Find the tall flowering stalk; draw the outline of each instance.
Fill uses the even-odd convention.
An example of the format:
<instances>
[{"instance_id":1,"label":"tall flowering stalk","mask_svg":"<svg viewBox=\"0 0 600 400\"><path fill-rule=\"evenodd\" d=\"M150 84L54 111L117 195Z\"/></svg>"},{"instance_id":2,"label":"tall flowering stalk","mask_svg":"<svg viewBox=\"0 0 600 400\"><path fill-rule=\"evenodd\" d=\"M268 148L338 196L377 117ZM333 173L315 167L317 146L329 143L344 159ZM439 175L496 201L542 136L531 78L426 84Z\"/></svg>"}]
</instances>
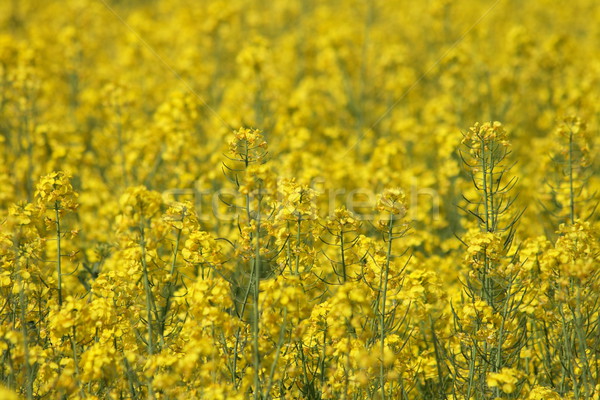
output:
<instances>
[{"instance_id":1,"label":"tall flowering stalk","mask_svg":"<svg viewBox=\"0 0 600 400\"><path fill-rule=\"evenodd\" d=\"M305 232L307 223L311 223L317 219L316 206L316 201L317 193L312 189L307 186L298 184L293 180L283 182L279 185L278 189L282 197L280 207L275 219L286 224L286 237L285 241L287 250L286 264L293 275L299 275L301 272L300 266L302 265L305 270L310 270L311 267L310 262L306 257L302 257L303 253L310 251L308 243L312 241L310 236L310 232ZM292 242L294 242L294 249L292 249Z\"/></svg>"},{"instance_id":2,"label":"tall flowering stalk","mask_svg":"<svg viewBox=\"0 0 600 400\"><path fill-rule=\"evenodd\" d=\"M130 230L137 233L137 249L132 248L134 260L138 267L141 266L141 278L144 290L146 318L146 337L145 342L148 355L151 357L160 350L155 338L156 332L155 319L158 324L158 313L156 309L156 300L152 289L153 285L151 279L148 258L148 251L151 239L149 234L152 229L152 218L159 213L162 203L162 198L158 192L151 191L142 186L129 188L121 197L120 204L122 211L120 223L121 229ZM154 393L151 376L148 376L147 383L148 396L154 399ZM135 246L135 241L131 241Z\"/></svg>"},{"instance_id":3,"label":"tall flowering stalk","mask_svg":"<svg viewBox=\"0 0 600 400\"><path fill-rule=\"evenodd\" d=\"M163 220L175 230L175 243L167 277L167 281L162 294L164 298L164 305L158 316L158 327L161 344L161 348L165 343L165 339L167 324L167 319L171 310L174 295L181 279L180 274L177 268L179 254L181 250L184 234L189 234L196 231L198 224L197 218L192 205L189 201L172 203L163 216ZM205 249L199 246L194 252L187 250L188 259L197 257L196 251L201 252ZM204 278L204 267L201 274Z\"/></svg>"},{"instance_id":4,"label":"tall flowering stalk","mask_svg":"<svg viewBox=\"0 0 600 400\"><path fill-rule=\"evenodd\" d=\"M34 392L35 370L31 355L30 346L35 345L30 339L30 328L28 312L30 299L28 298L35 287L32 277L29 271L32 259L36 258L39 249L34 243L39 239L35 224L37 214L34 206L29 203L13 205L9 208L9 215L19 230L13 235L0 236L2 245L1 259L3 260L3 269L7 269L2 275L3 286L12 285L11 293L7 296L5 301L14 311L10 319L14 323L18 319L20 323L23 350L23 369L25 396L28 400L33 399ZM11 361L11 367L13 371L9 376L9 384L16 381L14 367ZM8 266L14 268L16 276L11 280ZM13 252L7 251L9 243L14 247ZM13 301L12 293L17 295Z\"/></svg>"},{"instance_id":5,"label":"tall flowering stalk","mask_svg":"<svg viewBox=\"0 0 600 400\"><path fill-rule=\"evenodd\" d=\"M49 208L52 212L53 216L47 219L47 224L55 226L57 249L57 283L58 303L61 307L63 302L62 277L63 275L62 268L62 237L64 233L61 229L61 218L68 212L74 212L77 208L77 196L70 182L70 175L64 172L54 172L41 178L37 184L35 194L38 206L43 213Z\"/></svg>"},{"instance_id":6,"label":"tall flowering stalk","mask_svg":"<svg viewBox=\"0 0 600 400\"><path fill-rule=\"evenodd\" d=\"M390 279L390 267L395 256L393 253L393 241L404 236L408 228L404 219L407 212L405 193L401 190L396 188L394 189L386 189L378 198L376 206L377 210L384 214L384 219L379 221L379 227L383 234L383 239L387 246L384 264L381 269L379 287L379 328L380 350L379 379L381 398L386 400L386 367L385 363L386 357L386 338L389 324L389 321L393 321L393 314L395 310L391 311L387 309L388 301L388 286Z\"/></svg>"},{"instance_id":7,"label":"tall flowering stalk","mask_svg":"<svg viewBox=\"0 0 600 400\"><path fill-rule=\"evenodd\" d=\"M239 315L243 317L249 293L251 295L252 303L251 329L254 378L252 390L254 399L262 399L261 362L261 356L259 339L260 335L260 284L263 273L263 254L265 250L261 238L265 223L262 216L269 215L265 210L265 192L268 188L268 184L270 172L265 164L267 155L267 144L259 130L253 129L241 128L233 133L233 137L229 143L229 151L226 157L232 162L224 164L239 192L244 198L244 205L239 207L243 213L238 221L241 237L238 254L241 259L250 263L250 275ZM240 343L240 332L238 328L234 349L234 362L233 373L235 377L237 367L237 354Z\"/></svg>"},{"instance_id":8,"label":"tall flowering stalk","mask_svg":"<svg viewBox=\"0 0 600 400\"><path fill-rule=\"evenodd\" d=\"M359 279L361 274L359 267L361 257L357 253L356 249L361 225L356 216L345 208L338 208L328 218L324 227L327 235L320 240L329 245L334 246L339 248L339 259L327 257L331 264L334 273L342 283L352 279Z\"/></svg>"},{"instance_id":9,"label":"tall flowering stalk","mask_svg":"<svg viewBox=\"0 0 600 400\"><path fill-rule=\"evenodd\" d=\"M598 336L599 304L597 293L600 277L596 269L592 267L600 257L600 250L596 232L589 220L596 208L593 197L589 192L590 146L587 139L585 122L575 116L569 116L561 120L555 131L555 136L558 147L552 157L556 169L554 174L555 184L551 186L551 203L548 209L560 223L556 231L557 237L552 250L542 260L552 274L553 286L545 294L551 301L552 306L548 311L559 323L551 330L558 338L558 358L562 367L561 376L568 376L568 381L563 378L557 385L562 393L572 390L576 398L591 398L598 389L594 384L598 377L598 364L593 359L591 350L598 340L589 340ZM551 359L555 356L546 350L544 359ZM546 322L542 320L537 325L546 327ZM547 332L535 332L539 335L549 336Z\"/></svg>"},{"instance_id":10,"label":"tall flowering stalk","mask_svg":"<svg viewBox=\"0 0 600 400\"><path fill-rule=\"evenodd\" d=\"M455 328L461 341L462 355L454 354L449 358L455 374L455 390L460 390L466 398L478 398L498 397L501 392L510 395L517 392L518 374L509 367L517 363L514 355L525 345L523 320L521 311L525 288L521 280L519 267L510 253L517 223L523 211L512 211L516 196L511 195L517 181L516 177L507 177L511 167L506 162L511 149L506 130L499 122L481 124L477 123L467 131L462 142L467 151L467 155L461 154L477 195L471 198L465 198L467 205L464 210L475 219L478 228L471 228L462 240L467 247L465 261L468 271L464 284L466 297L464 307L455 314ZM513 383L504 386L500 383L505 377Z\"/></svg>"}]
</instances>

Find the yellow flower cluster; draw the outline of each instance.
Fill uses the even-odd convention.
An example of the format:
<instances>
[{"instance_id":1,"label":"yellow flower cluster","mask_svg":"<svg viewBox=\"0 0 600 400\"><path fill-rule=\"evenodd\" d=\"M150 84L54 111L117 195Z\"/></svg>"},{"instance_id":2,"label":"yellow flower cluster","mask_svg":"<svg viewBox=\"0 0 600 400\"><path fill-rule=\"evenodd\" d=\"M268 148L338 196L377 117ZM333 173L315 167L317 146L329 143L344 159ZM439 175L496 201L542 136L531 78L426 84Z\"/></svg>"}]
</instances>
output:
<instances>
[{"instance_id":1,"label":"yellow flower cluster","mask_svg":"<svg viewBox=\"0 0 600 400\"><path fill-rule=\"evenodd\" d=\"M312 189L303 185L299 185L292 180L280 184L280 191L282 198L281 202L282 206L276 218L283 220L290 220L295 221L309 219L314 219L318 218L316 205L317 193Z\"/></svg>"},{"instance_id":2,"label":"yellow flower cluster","mask_svg":"<svg viewBox=\"0 0 600 400\"><path fill-rule=\"evenodd\" d=\"M267 149L267 144L262 135L260 130L254 129L241 128L233 132L233 137L229 142L229 154L236 159L245 162L246 164L259 161L263 159Z\"/></svg>"},{"instance_id":3,"label":"yellow flower cluster","mask_svg":"<svg viewBox=\"0 0 600 400\"><path fill-rule=\"evenodd\" d=\"M508 368L504 368L499 372L495 373L491 373L488 375L487 382L490 387L500 387L503 392L507 394L513 393L516 389L519 378L519 371L512 369Z\"/></svg>"},{"instance_id":4,"label":"yellow flower cluster","mask_svg":"<svg viewBox=\"0 0 600 400\"><path fill-rule=\"evenodd\" d=\"M191 233L186 241L181 253L185 260L193 264L209 263L213 267L220 268L224 262L225 258L221 251L221 247L218 243L209 233L202 231L195 231Z\"/></svg>"},{"instance_id":5,"label":"yellow flower cluster","mask_svg":"<svg viewBox=\"0 0 600 400\"><path fill-rule=\"evenodd\" d=\"M403 216L406 214L406 201L404 192L398 188L392 189L386 189L383 194L379 195L377 201L377 209L382 212L386 212L392 215L396 215Z\"/></svg>"},{"instance_id":6,"label":"yellow flower cluster","mask_svg":"<svg viewBox=\"0 0 600 400\"><path fill-rule=\"evenodd\" d=\"M483 148L489 151L492 144L496 143L506 147L510 146L507 133L501 122L495 121L492 123L487 122L482 124L477 123L469 129L463 138L462 143L467 144L473 153L471 154L480 152L481 145L483 142Z\"/></svg>"},{"instance_id":7,"label":"yellow flower cluster","mask_svg":"<svg viewBox=\"0 0 600 400\"><path fill-rule=\"evenodd\" d=\"M77 200L77 193L75 193L70 181L71 177L69 174L62 172L53 172L48 175L42 177L37 184L35 194L38 201L38 205L42 208L46 208L50 205L51 208L56 208L60 210L65 210L72 211L76 209L78 205Z\"/></svg>"}]
</instances>

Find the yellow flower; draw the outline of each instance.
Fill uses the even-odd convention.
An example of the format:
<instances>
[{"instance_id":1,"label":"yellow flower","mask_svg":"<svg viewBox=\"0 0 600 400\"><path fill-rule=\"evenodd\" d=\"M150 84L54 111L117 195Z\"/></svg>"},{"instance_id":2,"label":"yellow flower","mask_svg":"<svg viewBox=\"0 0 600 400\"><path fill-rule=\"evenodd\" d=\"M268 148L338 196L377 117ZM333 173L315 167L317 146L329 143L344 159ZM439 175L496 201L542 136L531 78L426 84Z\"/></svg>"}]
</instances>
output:
<instances>
[{"instance_id":1,"label":"yellow flower","mask_svg":"<svg viewBox=\"0 0 600 400\"><path fill-rule=\"evenodd\" d=\"M334 213L328 217L327 223L327 227L331 230L335 232L351 232L357 230L359 224L355 215L344 207L335 209Z\"/></svg>"},{"instance_id":2,"label":"yellow flower","mask_svg":"<svg viewBox=\"0 0 600 400\"><path fill-rule=\"evenodd\" d=\"M198 222L195 213L193 206L188 200L184 202L173 202L169 207L163 216L163 220L171 225L175 229L181 230L185 228L190 229L196 226Z\"/></svg>"},{"instance_id":3,"label":"yellow flower","mask_svg":"<svg viewBox=\"0 0 600 400\"><path fill-rule=\"evenodd\" d=\"M81 377L82 381L87 382L104 378L107 379L112 379L119 373L118 358L113 343L102 344L100 343L95 343L85 351L81 356L79 363L81 370Z\"/></svg>"},{"instance_id":4,"label":"yellow flower","mask_svg":"<svg viewBox=\"0 0 600 400\"><path fill-rule=\"evenodd\" d=\"M149 190L143 186L130 187L120 198L119 203L121 207L122 213L119 220L120 229L135 227L139 226L140 222L151 218L159 212L162 205L162 196L158 192Z\"/></svg>"},{"instance_id":5,"label":"yellow flower","mask_svg":"<svg viewBox=\"0 0 600 400\"><path fill-rule=\"evenodd\" d=\"M193 264L208 263L216 267L220 267L224 263L225 258L222 252L220 244L209 233L202 231L193 231L185 242L182 254L186 261Z\"/></svg>"},{"instance_id":6,"label":"yellow flower","mask_svg":"<svg viewBox=\"0 0 600 400\"><path fill-rule=\"evenodd\" d=\"M62 210L74 211L78 207L77 199L78 195L74 190L70 182L71 175L62 171L53 172L45 176L41 177L36 186L36 190L35 194L40 208L44 209L48 206Z\"/></svg>"},{"instance_id":7,"label":"yellow flower","mask_svg":"<svg viewBox=\"0 0 600 400\"><path fill-rule=\"evenodd\" d=\"M465 144L471 149L472 154L480 154L482 145L485 150L494 150L494 142L504 147L509 147L510 145L507 133L505 129L501 123L497 121L493 122L487 122L482 124L478 122L468 130L461 142Z\"/></svg>"},{"instance_id":8,"label":"yellow flower","mask_svg":"<svg viewBox=\"0 0 600 400\"><path fill-rule=\"evenodd\" d=\"M312 189L304 185L299 185L293 180L289 180L284 182L280 185L279 190L282 196L281 206L276 218L283 220L291 220L295 221L302 220L315 219L317 218L316 209L316 203L317 193Z\"/></svg>"},{"instance_id":9,"label":"yellow flower","mask_svg":"<svg viewBox=\"0 0 600 400\"><path fill-rule=\"evenodd\" d=\"M486 262L498 262L504 253L503 242L501 237L499 234L491 232L481 232L478 230L471 230L465 235L464 242L468 245L464 260L474 268L479 268Z\"/></svg>"},{"instance_id":10,"label":"yellow flower","mask_svg":"<svg viewBox=\"0 0 600 400\"><path fill-rule=\"evenodd\" d=\"M518 371L512 368L502 368L500 372L496 373L492 372L488 374L487 383L489 387L496 387L500 388L503 392L508 394L512 393L516 390L519 379L519 377L523 374Z\"/></svg>"},{"instance_id":11,"label":"yellow flower","mask_svg":"<svg viewBox=\"0 0 600 400\"><path fill-rule=\"evenodd\" d=\"M560 400L563 398L553 390L549 388L541 386L535 386L529 393L527 400Z\"/></svg>"},{"instance_id":12,"label":"yellow flower","mask_svg":"<svg viewBox=\"0 0 600 400\"><path fill-rule=\"evenodd\" d=\"M16 204L11 204L9 208L9 215L15 218L18 225L27 225L31 223L36 214L36 211L33 204L24 202L20 202Z\"/></svg>"},{"instance_id":13,"label":"yellow flower","mask_svg":"<svg viewBox=\"0 0 600 400\"><path fill-rule=\"evenodd\" d=\"M406 197L404 193L401 189L397 188L390 188L392 189L387 189L381 194L378 197L376 206L378 211L382 212L386 212L393 215L404 216L407 210L406 203Z\"/></svg>"},{"instance_id":14,"label":"yellow flower","mask_svg":"<svg viewBox=\"0 0 600 400\"><path fill-rule=\"evenodd\" d=\"M233 138L230 139L229 144L229 154L234 159L248 163L252 163L263 160L266 155L267 149L267 143L264 139L260 130L257 129L241 128L233 132Z\"/></svg>"}]
</instances>

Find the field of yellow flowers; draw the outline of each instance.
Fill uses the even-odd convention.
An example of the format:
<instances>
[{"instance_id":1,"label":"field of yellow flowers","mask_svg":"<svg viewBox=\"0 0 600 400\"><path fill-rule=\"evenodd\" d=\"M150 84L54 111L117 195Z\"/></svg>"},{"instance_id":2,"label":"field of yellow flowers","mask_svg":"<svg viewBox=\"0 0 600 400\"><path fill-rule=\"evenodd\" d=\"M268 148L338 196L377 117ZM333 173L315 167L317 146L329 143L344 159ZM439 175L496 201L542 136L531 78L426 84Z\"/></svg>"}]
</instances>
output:
<instances>
[{"instance_id":1,"label":"field of yellow flowers","mask_svg":"<svg viewBox=\"0 0 600 400\"><path fill-rule=\"evenodd\" d=\"M596 0L346 0L1 0L0 17L0 399L454 399L600 399L600 194L600 3Z\"/></svg>"}]
</instances>

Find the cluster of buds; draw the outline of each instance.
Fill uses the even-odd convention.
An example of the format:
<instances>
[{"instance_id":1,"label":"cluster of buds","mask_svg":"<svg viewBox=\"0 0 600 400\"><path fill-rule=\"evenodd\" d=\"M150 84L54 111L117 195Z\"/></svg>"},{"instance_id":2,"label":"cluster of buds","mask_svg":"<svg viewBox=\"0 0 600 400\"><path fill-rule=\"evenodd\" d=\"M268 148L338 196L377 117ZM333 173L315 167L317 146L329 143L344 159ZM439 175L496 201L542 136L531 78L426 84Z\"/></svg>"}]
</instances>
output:
<instances>
[{"instance_id":1,"label":"cluster of buds","mask_svg":"<svg viewBox=\"0 0 600 400\"><path fill-rule=\"evenodd\" d=\"M247 165L254 163L263 161L267 153L267 144L260 130L257 129L241 128L233 132L233 137L229 142L229 151L230 157L234 160L243 162Z\"/></svg>"},{"instance_id":2,"label":"cluster of buds","mask_svg":"<svg viewBox=\"0 0 600 400\"><path fill-rule=\"evenodd\" d=\"M46 210L48 206L59 211L74 211L78 206L77 199L78 195L74 190L70 182L71 176L67 173L60 171L53 172L45 176L41 177L36 187L35 195L37 199L37 205L42 210Z\"/></svg>"},{"instance_id":3,"label":"cluster of buds","mask_svg":"<svg viewBox=\"0 0 600 400\"><path fill-rule=\"evenodd\" d=\"M354 214L345 208L337 208L332 215L328 217L327 223L327 227L330 231L349 232L357 231L360 225L359 222Z\"/></svg>"},{"instance_id":4,"label":"cluster of buds","mask_svg":"<svg viewBox=\"0 0 600 400\"><path fill-rule=\"evenodd\" d=\"M193 231L186 241L182 253L183 257L188 263L195 264L200 264L207 263L218 268L222 266L226 260L225 256L223 255L221 247L217 240L208 233L203 231Z\"/></svg>"},{"instance_id":5,"label":"cluster of buds","mask_svg":"<svg viewBox=\"0 0 600 400\"><path fill-rule=\"evenodd\" d=\"M589 155L590 151L589 143L587 142L586 133L587 128L586 123L576 116L567 116L561 120L559 125L556 129L556 135L567 140L570 145L562 146L561 152L563 156L573 158L571 163L576 163L578 167L586 167L590 165L590 159ZM576 153L569 155L569 152Z\"/></svg>"},{"instance_id":6,"label":"cluster of buds","mask_svg":"<svg viewBox=\"0 0 600 400\"><path fill-rule=\"evenodd\" d=\"M140 223L154 216L160 211L162 204L162 198L161 194L155 191L151 191L143 186L130 187L121 197L119 202L122 213L118 218L118 222L121 230L124 230L128 228L139 227Z\"/></svg>"},{"instance_id":7,"label":"cluster of buds","mask_svg":"<svg viewBox=\"0 0 600 400\"><path fill-rule=\"evenodd\" d=\"M465 236L464 241L468 247L465 256L465 261L472 267L474 271L478 271L483 267L485 263L493 262L498 263L505 252L502 239L498 233L490 232L482 232L478 230L472 230Z\"/></svg>"},{"instance_id":8,"label":"cluster of buds","mask_svg":"<svg viewBox=\"0 0 600 400\"><path fill-rule=\"evenodd\" d=\"M163 216L163 220L173 227L174 229L190 231L191 230L198 226L197 216L193 206L190 201L185 201L181 202L172 202Z\"/></svg>"},{"instance_id":9,"label":"cluster of buds","mask_svg":"<svg viewBox=\"0 0 600 400\"><path fill-rule=\"evenodd\" d=\"M378 196L376 206L378 211L382 212L386 212L390 214L395 215L404 216L407 211L406 202L406 198L405 194L401 189L397 188L392 188L390 189L386 189L383 193Z\"/></svg>"},{"instance_id":10,"label":"cluster of buds","mask_svg":"<svg viewBox=\"0 0 600 400\"><path fill-rule=\"evenodd\" d=\"M563 118L560 125L556 130L557 134L563 137L567 137L567 139L570 135L579 136L583 136L586 130L586 123L576 116L568 116Z\"/></svg>"},{"instance_id":11,"label":"cluster of buds","mask_svg":"<svg viewBox=\"0 0 600 400\"><path fill-rule=\"evenodd\" d=\"M406 196L402 189L398 188L391 188L383 190L385 191L377 197L376 210L383 214L387 214L386 218L381 218L378 222L378 228L385 231L389 230L391 226L399 227L392 221L398 221L403 219L407 214Z\"/></svg>"},{"instance_id":12,"label":"cluster of buds","mask_svg":"<svg viewBox=\"0 0 600 400\"><path fill-rule=\"evenodd\" d=\"M483 141L485 143L496 142L508 147L509 146L508 135L503 125L497 121L489 122L482 123L476 122L466 133L462 141L463 144L471 145L471 147L475 147Z\"/></svg>"},{"instance_id":13,"label":"cluster of buds","mask_svg":"<svg viewBox=\"0 0 600 400\"><path fill-rule=\"evenodd\" d=\"M462 144L466 145L469 150L471 156L475 159L479 160L485 158L493 157L495 152L496 153L501 150L505 153L510 146L507 132L504 127L500 122L494 121L496 122L487 122L482 124L478 122L470 128L465 134L462 140ZM487 152L487 156L483 154Z\"/></svg>"}]
</instances>

